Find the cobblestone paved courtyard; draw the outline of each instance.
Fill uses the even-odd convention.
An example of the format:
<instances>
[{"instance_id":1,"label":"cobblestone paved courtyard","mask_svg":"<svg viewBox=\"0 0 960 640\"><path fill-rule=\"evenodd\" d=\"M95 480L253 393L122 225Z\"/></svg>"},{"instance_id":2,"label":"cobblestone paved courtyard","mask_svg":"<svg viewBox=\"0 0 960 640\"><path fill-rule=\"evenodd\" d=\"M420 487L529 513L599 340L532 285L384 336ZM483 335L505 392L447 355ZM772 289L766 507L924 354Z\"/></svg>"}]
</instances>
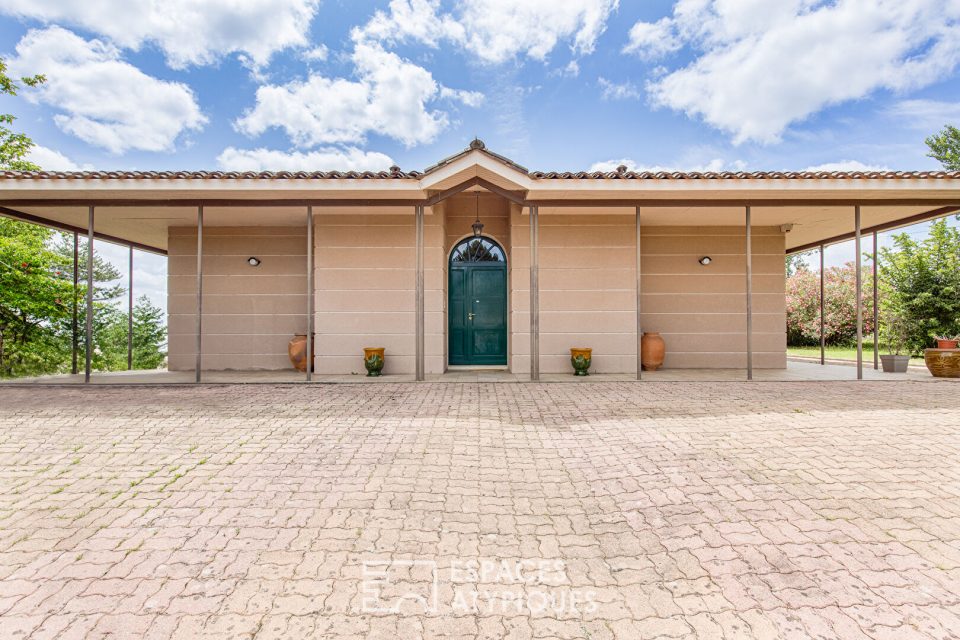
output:
<instances>
[{"instance_id":1,"label":"cobblestone paved courtyard","mask_svg":"<svg viewBox=\"0 0 960 640\"><path fill-rule=\"evenodd\" d=\"M422 384L125 388L0 388L0 637L361 638L960 638L960 386L947 382L643 383L571 384Z\"/></svg>"}]
</instances>

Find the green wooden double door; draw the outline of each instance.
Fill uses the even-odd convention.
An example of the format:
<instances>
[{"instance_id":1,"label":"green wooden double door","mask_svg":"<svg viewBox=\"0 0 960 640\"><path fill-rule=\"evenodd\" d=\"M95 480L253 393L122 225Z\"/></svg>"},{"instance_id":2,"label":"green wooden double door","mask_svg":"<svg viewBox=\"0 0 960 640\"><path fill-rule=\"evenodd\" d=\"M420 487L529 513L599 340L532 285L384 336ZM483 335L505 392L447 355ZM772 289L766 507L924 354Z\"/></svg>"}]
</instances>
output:
<instances>
[{"instance_id":1,"label":"green wooden double door","mask_svg":"<svg viewBox=\"0 0 960 640\"><path fill-rule=\"evenodd\" d=\"M501 260L469 261L456 259L458 255L455 251L449 264L448 302L448 363L455 366L484 365L507 365L507 280L506 263L500 250Z\"/></svg>"}]
</instances>

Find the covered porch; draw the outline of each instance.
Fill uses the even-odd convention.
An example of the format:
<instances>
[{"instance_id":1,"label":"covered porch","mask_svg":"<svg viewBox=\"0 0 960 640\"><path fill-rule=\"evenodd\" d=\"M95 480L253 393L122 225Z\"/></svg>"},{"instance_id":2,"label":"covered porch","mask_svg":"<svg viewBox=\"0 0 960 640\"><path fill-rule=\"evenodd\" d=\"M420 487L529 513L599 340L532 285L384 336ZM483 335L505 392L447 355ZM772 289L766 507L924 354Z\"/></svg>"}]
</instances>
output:
<instances>
[{"instance_id":1,"label":"covered porch","mask_svg":"<svg viewBox=\"0 0 960 640\"><path fill-rule=\"evenodd\" d=\"M960 210L960 189L953 173L809 173L687 174L531 172L475 143L423 172L338 172L245 174L213 172L60 174L7 172L0 183L0 214L86 235L89 256L100 239L168 255L168 370L102 373L92 369L93 302L89 295L80 308L84 353L76 374L23 381L97 383L364 382L362 346L387 347L386 381L557 381L569 379L569 347L593 347L595 379L664 380L772 380L873 378L869 353L852 367L786 361L783 255L853 238L859 268L864 236ZM473 236L501 249L505 265L501 368L453 369L455 304L450 282L456 248ZM659 371L643 371L640 344L645 330L663 334L668 357ZM296 373L286 360L286 343L293 334L304 334L313 366ZM75 277L92 292L92 272ZM862 343L862 310L858 309L858 343Z\"/></svg>"}]
</instances>

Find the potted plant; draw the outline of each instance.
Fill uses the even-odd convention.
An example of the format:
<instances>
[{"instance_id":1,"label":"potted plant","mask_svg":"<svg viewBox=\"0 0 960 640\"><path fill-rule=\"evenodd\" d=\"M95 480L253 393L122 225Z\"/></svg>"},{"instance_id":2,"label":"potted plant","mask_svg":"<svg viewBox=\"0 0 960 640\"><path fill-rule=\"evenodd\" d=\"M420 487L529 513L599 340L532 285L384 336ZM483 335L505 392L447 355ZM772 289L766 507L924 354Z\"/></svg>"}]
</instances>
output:
<instances>
[{"instance_id":1,"label":"potted plant","mask_svg":"<svg viewBox=\"0 0 960 640\"><path fill-rule=\"evenodd\" d=\"M902 317L892 313L885 313L880 327L880 332L888 350L888 354L880 355L882 370L887 373L906 373L910 358L909 354L901 356L901 352L907 349L910 331L907 321Z\"/></svg>"},{"instance_id":2,"label":"potted plant","mask_svg":"<svg viewBox=\"0 0 960 640\"><path fill-rule=\"evenodd\" d=\"M960 336L956 336L950 337L945 335L943 336L934 336L937 343L937 349L957 349L960 344Z\"/></svg>"},{"instance_id":3,"label":"potted plant","mask_svg":"<svg viewBox=\"0 0 960 640\"><path fill-rule=\"evenodd\" d=\"M960 340L960 336L949 337L945 336L935 336L938 347L924 350L924 362L933 377L960 378L960 349L957 344Z\"/></svg>"},{"instance_id":4,"label":"potted plant","mask_svg":"<svg viewBox=\"0 0 960 640\"><path fill-rule=\"evenodd\" d=\"M368 377L380 377L384 366L385 356L385 347L379 347L375 348L369 347L364 349L364 363Z\"/></svg>"},{"instance_id":5,"label":"potted plant","mask_svg":"<svg viewBox=\"0 0 960 640\"><path fill-rule=\"evenodd\" d=\"M591 348L571 348L571 363L574 369L574 376L588 376L588 370L591 364L592 350Z\"/></svg>"}]
</instances>

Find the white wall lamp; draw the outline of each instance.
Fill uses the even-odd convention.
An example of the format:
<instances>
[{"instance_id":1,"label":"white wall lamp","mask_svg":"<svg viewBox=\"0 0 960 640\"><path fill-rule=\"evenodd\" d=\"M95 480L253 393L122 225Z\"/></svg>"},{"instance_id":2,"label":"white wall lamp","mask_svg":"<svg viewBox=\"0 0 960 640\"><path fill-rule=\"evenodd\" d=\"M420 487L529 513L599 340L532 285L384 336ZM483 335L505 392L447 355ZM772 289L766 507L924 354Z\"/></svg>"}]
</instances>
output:
<instances>
[{"instance_id":1,"label":"white wall lamp","mask_svg":"<svg viewBox=\"0 0 960 640\"><path fill-rule=\"evenodd\" d=\"M261 264L261 260L255 257L250 256L247 260L247 263L252 267L256 267L260 265Z\"/></svg>"},{"instance_id":2,"label":"white wall lamp","mask_svg":"<svg viewBox=\"0 0 960 640\"><path fill-rule=\"evenodd\" d=\"M712 261L712 258L708 256L703 256L698 260L699 264L705 266L709 265Z\"/></svg>"}]
</instances>

